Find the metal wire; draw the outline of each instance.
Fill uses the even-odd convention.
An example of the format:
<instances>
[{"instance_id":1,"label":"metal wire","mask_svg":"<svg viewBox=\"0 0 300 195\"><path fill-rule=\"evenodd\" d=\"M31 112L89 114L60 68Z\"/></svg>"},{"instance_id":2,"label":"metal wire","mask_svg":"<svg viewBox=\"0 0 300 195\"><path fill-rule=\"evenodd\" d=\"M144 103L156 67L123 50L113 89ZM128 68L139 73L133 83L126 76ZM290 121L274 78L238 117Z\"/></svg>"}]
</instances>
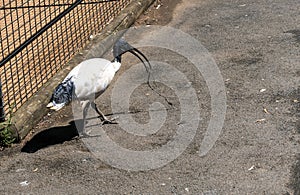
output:
<instances>
[{"instance_id":1,"label":"metal wire","mask_svg":"<svg viewBox=\"0 0 300 195\"><path fill-rule=\"evenodd\" d=\"M68 3L64 3L62 4L49 4L39 5L29 6L25 6L9 7L1 7L0 10L18 9L23 9L36 8L43 7L41 8L48 7L52 7L59 6L57 7L66 6L72 6L73 4ZM101 0L103 1L89 2L81 2L80 5L85 5L96 4L108 2L119 1L117 0Z\"/></svg>"},{"instance_id":2,"label":"metal wire","mask_svg":"<svg viewBox=\"0 0 300 195\"><path fill-rule=\"evenodd\" d=\"M0 122L4 122L5 120L5 114L4 107L2 99L2 85L0 80Z\"/></svg>"},{"instance_id":3,"label":"metal wire","mask_svg":"<svg viewBox=\"0 0 300 195\"><path fill-rule=\"evenodd\" d=\"M52 77L79 51L88 43L90 35L99 33L111 19L117 15L131 0L90 1L76 0L58 4L53 0L0 0L0 51L2 55L0 57L0 76L2 83L3 107L4 111L13 108L13 112L19 108L32 96Z\"/></svg>"}]
</instances>

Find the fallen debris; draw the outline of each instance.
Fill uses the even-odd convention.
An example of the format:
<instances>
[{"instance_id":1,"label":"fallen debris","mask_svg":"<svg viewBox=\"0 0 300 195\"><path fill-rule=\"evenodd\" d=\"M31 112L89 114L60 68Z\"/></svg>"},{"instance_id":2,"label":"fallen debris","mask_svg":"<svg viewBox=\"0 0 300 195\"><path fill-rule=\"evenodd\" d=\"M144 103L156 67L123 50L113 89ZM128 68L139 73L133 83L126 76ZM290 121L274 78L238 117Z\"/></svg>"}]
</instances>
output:
<instances>
[{"instance_id":1,"label":"fallen debris","mask_svg":"<svg viewBox=\"0 0 300 195\"><path fill-rule=\"evenodd\" d=\"M266 120L267 119L264 118L256 120L256 123L260 123L266 121Z\"/></svg>"},{"instance_id":2,"label":"fallen debris","mask_svg":"<svg viewBox=\"0 0 300 195\"><path fill-rule=\"evenodd\" d=\"M31 183L27 181L24 181L19 183L21 184L19 185L23 186L27 186Z\"/></svg>"},{"instance_id":3,"label":"fallen debris","mask_svg":"<svg viewBox=\"0 0 300 195\"><path fill-rule=\"evenodd\" d=\"M266 89L260 89L260 91L261 93L266 91Z\"/></svg>"},{"instance_id":4,"label":"fallen debris","mask_svg":"<svg viewBox=\"0 0 300 195\"><path fill-rule=\"evenodd\" d=\"M266 114L270 114L270 113L265 107L263 110Z\"/></svg>"},{"instance_id":5,"label":"fallen debris","mask_svg":"<svg viewBox=\"0 0 300 195\"><path fill-rule=\"evenodd\" d=\"M253 165L247 170L250 171L255 169L255 165Z\"/></svg>"},{"instance_id":6,"label":"fallen debris","mask_svg":"<svg viewBox=\"0 0 300 195\"><path fill-rule=\"evenodd\" d=\"M17 169L16 172L20 172L25 171L27 170L22 168L21 169Z\"/></svg>"}]
</instances>

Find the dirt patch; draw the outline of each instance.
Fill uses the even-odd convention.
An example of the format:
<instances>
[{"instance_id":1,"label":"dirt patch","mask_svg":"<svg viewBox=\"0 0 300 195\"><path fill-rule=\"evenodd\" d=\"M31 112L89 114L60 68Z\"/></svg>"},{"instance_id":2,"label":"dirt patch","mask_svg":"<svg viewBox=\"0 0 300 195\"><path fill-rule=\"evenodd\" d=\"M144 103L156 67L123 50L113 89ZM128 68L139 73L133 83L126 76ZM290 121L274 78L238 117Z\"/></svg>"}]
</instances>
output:
<instances>
[{"instance_id":1,"label":"dirt patch","mask_svg":"<svg viewBox=\"0 0 300 195\"><path fill-rule=\"evenodd\" d=\"M153 4L148 10L144 12L144 14L139 17L139 18L135 23L136 26L143 25L161 25L163 26L168 24L172 20L173 16L173 12L177 5L181 3L181 0L156 0Z\"/></svg>"}]
</instances>

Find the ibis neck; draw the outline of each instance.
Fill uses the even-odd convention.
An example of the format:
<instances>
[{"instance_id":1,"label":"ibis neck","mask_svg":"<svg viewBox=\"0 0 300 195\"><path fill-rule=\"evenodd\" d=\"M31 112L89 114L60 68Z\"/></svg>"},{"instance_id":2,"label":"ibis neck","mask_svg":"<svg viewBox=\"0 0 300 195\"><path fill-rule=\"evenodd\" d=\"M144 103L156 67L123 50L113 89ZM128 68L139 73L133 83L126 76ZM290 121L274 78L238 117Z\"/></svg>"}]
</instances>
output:
<instances>
[{"instance_id":1,"label":"ibis neck","mask_svg":"<svg viewBox=\"0 0 300 195\"><path fill-rule=\"evenodd\" d=\"M116 57L115 57L113 61L113 62L117 62L121 63L121 55L120 55Z\"/></svg>"},{"instance_id":2,"label":"ibis neck","mask_svg":"<svg viewBox=\"0 0 300 195\"><path fill-rule=\"evenodd\" d=\"M116 60L116 58L112 63L112 65L116 73L120 68L121 66L121 61L120 60Z\"/></svg>"}]
</instances>

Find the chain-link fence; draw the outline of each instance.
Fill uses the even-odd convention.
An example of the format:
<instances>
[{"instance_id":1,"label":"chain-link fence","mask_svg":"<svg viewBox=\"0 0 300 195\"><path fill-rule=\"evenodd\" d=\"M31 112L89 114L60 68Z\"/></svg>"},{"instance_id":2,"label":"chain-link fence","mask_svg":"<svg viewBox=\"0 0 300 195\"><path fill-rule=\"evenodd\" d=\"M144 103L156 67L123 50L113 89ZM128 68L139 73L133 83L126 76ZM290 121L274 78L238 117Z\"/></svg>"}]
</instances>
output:
<instances>
[{"instance_id":1,"label":"chain-link fence","mask_svg":"<svg viewBox=\"0 0 300 195\"><path fill-rule=\"evenodd\" d=\"M90 0L86 1L80 0L67 1L41 0L0 0L0 53L1 51L0 66L1 75L0 80L0 87L2 83L0 90L0 122L6 116L3 114L9 110L15 111L21 106L33 95L59 70L81 49L87 44L90 36L99 32L132 0Z\"/></svg>"}]
</instances>

